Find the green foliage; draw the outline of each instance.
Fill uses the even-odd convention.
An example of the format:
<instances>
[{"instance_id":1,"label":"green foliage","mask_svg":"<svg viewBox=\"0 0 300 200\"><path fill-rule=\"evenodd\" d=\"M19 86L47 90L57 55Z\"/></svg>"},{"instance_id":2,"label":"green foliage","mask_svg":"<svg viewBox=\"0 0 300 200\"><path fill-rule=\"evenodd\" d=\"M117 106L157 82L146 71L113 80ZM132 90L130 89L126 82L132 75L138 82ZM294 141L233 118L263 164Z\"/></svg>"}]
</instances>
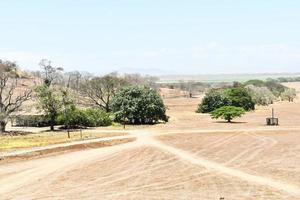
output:
<instances>
[{"instance_id":1,"label":"green foliage","mask_svg":"<svg viewBox=\"0 0 300 200\"><path fill-rule=\"evenodd\" d=\"M115 120L118 122L127 121L128 123L139 124L151 124L156 123L160 120L167 121L168 119L165 113L166 109L162 100L158 93L156 91L146 87L130 86L132 87L125 87L119 90L116 94L113 100L112 104L112 108L114 112L115 116Z\"/></svg>"},{"instance_id":2,"label":"green foliage","mask_svg":"<svg viewBox=\"0 0 300 200\"><path fill-rule=\"evenodd\" d=\"M276 81L267 81L266 83L266 87L277 97L279 97L281 94L282 93L288 88L284 86L283 85Z\"/></svg>"},{"instance_id":3,"label":"green foliage","mask_svg":"<svg viewBox=\"0 0 300 200\"><path fill-rule=\"evenodd\" d=\"M253 79L255 80L250 80L244 83L244 86L251 85L253 85L257 87L265 87L269 89L273 94L275 97L279 97L282 92L284 92L284 90L288 87L286 87L281 84L276 80L272 79L270 79L266 81L259 80Z\"/></svg>"},{"instance_id":4,"label":"green foliage","mask_svg":"<svg viewBox=\"0 0 300 200\"><path fill-rule=\"evenodd\" d=\"M250 80L244 83L245 86L249 85L253 85L257 87L262 87L266 86L266 85L265 81L257 79L252 79L254 80Z\"/></svg>"},{"instance_id":5,"label":"green foliage","mask_svg":"<svg viewBox=\"0 0 300 200\"><path fill-rule=\"evenodd\" d=\"M244 114L245 114L245 110L244 109L240 107L230 106L223 106L209 113L213 119L217 119L220 118L224 119L228 122L232 122L230 121L235 118L240 117Z\"/></svg>"},{"instance_id":6,"label":"green foliage","mask_svg":"<svg viewBox=\"0 0 300 200\"><path fill-rule=\"evenodd\" d=\"M55 88L50 86L50 87L44 84L45 85L39 86L35 89L35 93L36 92L38 98L39 106L44 112L45 115L50 119L51 129L52 130L54 130L55 120L59 113L62 109L63 104L61 91Z\"/></svg>"},{"instance_id":7,"label":"green foliage","mask_svg":"<svg viewBox=\"0 0 300 200\"><path fill-rule=\"evenodd\" d=\"M202 101L201 104L200 103L196 112L203 113L207 113L212 111L223 106L229 105L231 104L230 99L225 96L222 91L223 90L210 90L205 96Z\"/></svg>"},{"instance_id":8,"label":"green foliage","mask_svg":"<svg viewBox=\"0 0 300 200\"><path fill-rule=\"evenodd\" d=\"M15 117L15 126L24 127L45 127L50 125L50 122L48 118L42 115L20 115Z\"/></svg>"},{"instance_id":9,"label":"green foliage","mask_svg":"<svg viewBox=\"0 0 300 200\"><path fill-rule=\"evenodd\" d=\"M225 96L230 100L230 104L228 105L233 106L240 107L244 108L244 110L248 111L256 109L255 108L255 104L252 99L252 98L248 92L244 87L233 87L231 88L225 89L224 92Z\"/></svg>"},{"instance_id":10,"label":"green foliage","mask_svg":"<svg viewBox=\"0 0 300 200\"><path fill-rule=\"evenodd\" d=\"M94 127L98 126L108 126L112 124L112 121L110 117L110 114L105 112L105 111L98 109L87 109L83 111L85 114L87 118L86 124L83 125L86 126Z\"/></svg>"},{"instance_id":11,"label":"green foliage","mask_svg":"<svg viewBox=\"0 0 300 200\"><path fill-rule=\"evenodd\" d=\"M245 109L246 111L253 110L254 110L255 106L255 104L247 90L243 87L237 86L238 87L233 87L222 89L214 90L210 90L205 96L202 100L198 107L197 112L206 113L210 112L214 110L223 106L232 106L241 107Z\"/></svg>"},{"instance_id":12,"label":"green foliage","mask_svg":"<svg viewBox=\"0 0 300 200\"><path fill-rule=\"evenodd\" d=\"M67 127L76 127L80 126L91 127L108 126L112 124L112 121L109 114L99 109L91 109L81 110L75 107L75 106L70 109L69 109L64 113L60 113L58 117L57 118L57 123L59 124L63 124Z\"/></svg>"}]
</instances>

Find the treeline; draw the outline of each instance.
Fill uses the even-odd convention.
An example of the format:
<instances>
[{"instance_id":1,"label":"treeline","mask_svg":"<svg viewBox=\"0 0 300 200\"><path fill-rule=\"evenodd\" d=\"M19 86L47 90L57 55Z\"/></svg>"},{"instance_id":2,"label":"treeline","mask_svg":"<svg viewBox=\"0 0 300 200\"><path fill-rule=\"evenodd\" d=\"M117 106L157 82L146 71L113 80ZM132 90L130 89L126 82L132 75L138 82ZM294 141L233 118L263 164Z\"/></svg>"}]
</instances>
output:
<instances>
[{"instance_id":1,"label":"treeline","mask_svg":"<svg viewBox=\"0 0 300 200\"><path fill-rule=\"evenodd\" d=\"M215 89L210 89L206 94L202 101L198 106L197 112L204 113L210 113L213 118L224 118L229 122L235 117L239 117L247 111L255 110L255 105L268 105L280 100L292 102L296 97L296 90L284 86L277 81L271 80L266 81L258 80L250 80L244 83L235 82L232 86Z\"/></svg>"},{"instance_id":2,"label":"treeline","mask_svg":"<svg viewBox=\"0 0 300 200\"><path fill-rule=\"evenodd\" d=\"M280 82L282 83L287 82L300 82L300 77L299 76L297 77L281 77L274 79L268 79L266 80Z\"/></svg>"},{"instance_id":3,"label":"treeline","mask_svg":"<svg viewBox=\"0 0 300 200\"><path fill-rule=\"evenodd\" d=\"M1 61L0 66L1 73L0 82L0 132L4 132L8 120L21 106L27 100L32 99L37 104L35 105L41 112L40 117L30 117L36 120L38 124L49 125L53 131L55 125L60 125L64 128L103 126L111 125L113 121L125 124L153 124L162 121L166 122L168 118L165 113L166 109L160 96L157 91L156 78L149 76L143 76L136 74L130 74L120 75L113 73L102 76L96 76L88 73L72 72L64 72L63 68L54 66L51 61L43 59L39 64L42 70L24 73L22 77L19 75L21 72L15 63L7 61ZM35 83L33 87L20 90L21 80L27 78L34 79ZM20 115L17 120L22 121ZM14 109L5 109L10 106Z\"/></svg>"}]
</instances>

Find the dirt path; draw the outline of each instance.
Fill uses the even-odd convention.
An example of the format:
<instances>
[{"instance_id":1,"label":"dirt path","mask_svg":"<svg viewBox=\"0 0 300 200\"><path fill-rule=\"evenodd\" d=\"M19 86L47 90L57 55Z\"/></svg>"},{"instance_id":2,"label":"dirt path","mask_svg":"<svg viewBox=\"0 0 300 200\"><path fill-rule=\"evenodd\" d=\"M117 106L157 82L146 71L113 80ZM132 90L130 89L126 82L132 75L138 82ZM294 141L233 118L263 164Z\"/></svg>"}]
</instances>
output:
<instances>
[{"instance_id":1,"label":"dirt path","mask_svg":"<svg viewBox=\"0 0 300 200\"><path fill-rule=\"evenodd\" d=\"M26 161L24 162L12 163L0 166L0 196L8 193L14 191L18 190L18 188L26 187L32 183L37 182L41 179L46 178L49 174L54 173L59 173L59 171L80 166L80 163L89 162L93 162L93 160L100 157L104 157L121 151L125 149L137 148L140 144L136 142L131 142L129 143L123 144L110 147L80 151L76 152L68 153L56 156ZM6 178L2 178L3 175Z\"/></svg>"},{"instance_id":2,"label":"dirt path","mask_svg":"<svg viewBox=\"0 0 300 200\"><path fill-rule=\"evenodd\" d=\"M193 154L175 147L167 145L153 138L154 135L158 135L163 133L153 133L142 131L133 131L130 136L119 136L122 137L137 137L136 141L115 146L69 153L56 156L32 160L16 163L8 164L0 166L0 196L11 195L20 188L26 188L28 185L35 184L51 175L51 177L59 176L68 171L79 169L82 163L88 164L89 163L92 165L96 160L103 159L106 157L110 157L113 155L118 154L125 150L133 149L150 146L171 154L178 158L179 160L190 163L191 167L193 165L204 167L209 171L219 174L222 174L237 178L250 183L251 184L259 185L273 188L277 190L285 192L293 196L300 196L300 190L299 186L294 185L262 176L254 175L241 171L213 161L208 160L200 156L196 156ZM110 182L115 182L121 179L124 179L124 175L119 178ZM102 140L116 139L116 137L103 139ZM256 139L262 139L258 135ZM129 173L125 177L130 175Z\"/></svg>"},{"instance_id":3,"label":"dirt path","mask_svg":"<svg viewBox=\"0 0 300 200\"><path fill-rule=\"evenodd\" d=\"M207 160L198 156L194 156L193 154L187 152L171 146L166 145L160 142L149 137L148 138L144 138L142 139L144 144L150 145L160 149L166 151L175 155L179 158L183 160L188 161L192 164L201 166L206 168L212 170L244 180L253 183L274 188L278 190L281 190L286 192L292 195L296 196L300 195L300 187L293 185L288 184L283 182L268 178L249 174L239 170L227 167L221 164Z\"/></svg>"}]
</instances>

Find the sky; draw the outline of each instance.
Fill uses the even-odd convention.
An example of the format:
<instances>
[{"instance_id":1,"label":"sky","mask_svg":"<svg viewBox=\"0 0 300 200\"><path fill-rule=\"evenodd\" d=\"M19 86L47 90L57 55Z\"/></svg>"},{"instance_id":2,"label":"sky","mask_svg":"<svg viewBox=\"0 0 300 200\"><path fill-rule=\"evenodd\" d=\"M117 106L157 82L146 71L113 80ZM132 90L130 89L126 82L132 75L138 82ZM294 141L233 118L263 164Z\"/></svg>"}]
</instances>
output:
<instances>
[{"instance_id":1,"label":"sky","mask_svg":"<svg viewBox=\"0 0 300 200\"><path fill-rule=\"evenodd\" d=\"M54 66L62 67L67 71L88 71L93 73L102 74L114 71L157 75L164 74L202 74L263 73L300 72L300 1L292 0L42 0L0 0L0 59L15 61L24 69L37 70L39 61L45 58L51 60Z\"/></svg>"}]
</instances>

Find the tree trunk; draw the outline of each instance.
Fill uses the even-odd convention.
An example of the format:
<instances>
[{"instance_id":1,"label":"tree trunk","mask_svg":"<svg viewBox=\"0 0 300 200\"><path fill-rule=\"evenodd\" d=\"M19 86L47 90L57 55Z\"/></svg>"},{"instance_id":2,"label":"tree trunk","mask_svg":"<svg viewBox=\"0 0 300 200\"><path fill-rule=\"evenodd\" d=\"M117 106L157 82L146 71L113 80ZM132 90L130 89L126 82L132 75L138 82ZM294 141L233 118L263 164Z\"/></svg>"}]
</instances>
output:
<instances>
[{"instance_id":1,"label":"tree trunk","mask_svg":"<svg viewBox=\"0 0 300 200\"><path fill-rule=\"evenodd\" d=\"M56 118L51 117L50 122L50 130L53 131L54 131L55 119Z\"/></svg>"},{"instance_id":2,"label":"tree trunk","mask_svg":"<svg viewBox=\"0 0 300 200\"><path fill-rule=\"evenodd\" d=\"M0 121L0 133L4 133L5 131L6 126L6 122L4 121Z\"/></svg>"}]
</instances>

